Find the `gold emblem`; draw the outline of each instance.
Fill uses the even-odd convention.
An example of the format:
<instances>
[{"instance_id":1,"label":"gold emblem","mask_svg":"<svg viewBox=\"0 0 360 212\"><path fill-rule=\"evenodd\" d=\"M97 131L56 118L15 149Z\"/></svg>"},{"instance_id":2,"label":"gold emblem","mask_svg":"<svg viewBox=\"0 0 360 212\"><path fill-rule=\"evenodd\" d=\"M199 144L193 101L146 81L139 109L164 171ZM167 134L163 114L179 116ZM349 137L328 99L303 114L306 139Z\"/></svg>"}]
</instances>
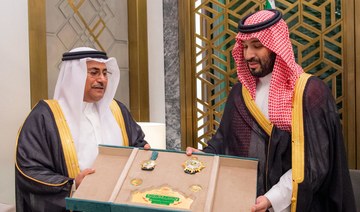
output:
<instances>
[{"instance_id":1,"label":"gold emblem","mask_svg":"<svg viewBox=\"0 0 360 212\"><path fill-rule=\"evenodd\" d=\"M175 208L190 209L193 202L193 199L189 197L183 196L185 195L180 192L175 190L168 186L163 186L159 188L154 188L150 190L140 191L136 191L132 193L131 198L131 202L146 204L153 205L157 205L166 207Z\"/></svg>"},{"instance_id":2,"label":"gold emblem","mask_svg":"<svg viewBox=\"0 0 360 212\"><path fill-rule=\"evenodd\" d=\"M143 181L141 181L143 180L139 178L135 178L131 180L130 183L135 186L137 186L141 185Z\"/></svg>"},{"instance_id":3,"label":"gold emblem","mask_svg":"<svg viewBox=\"0 0 360 212\"><path fill-rule=\"evenodd\" d=\"M153 160L146 160L148 161L144 161L142 164L142 169L145 170L153 170L155 168L156 164L157 163Z\"/></svg>"},{"instance_id":4,"label":"gold emblem","mask_svg":"<svg viewBox=\"0 0 360 212\"><path fill-rule=\"evenodd\" d=\"M201 171L205 167L201 161L199 161L197 157L192 157L192 158L186 161L185 162L183 165L185 173L192 174L194 174Z\"/></svg>"}]
</instances>

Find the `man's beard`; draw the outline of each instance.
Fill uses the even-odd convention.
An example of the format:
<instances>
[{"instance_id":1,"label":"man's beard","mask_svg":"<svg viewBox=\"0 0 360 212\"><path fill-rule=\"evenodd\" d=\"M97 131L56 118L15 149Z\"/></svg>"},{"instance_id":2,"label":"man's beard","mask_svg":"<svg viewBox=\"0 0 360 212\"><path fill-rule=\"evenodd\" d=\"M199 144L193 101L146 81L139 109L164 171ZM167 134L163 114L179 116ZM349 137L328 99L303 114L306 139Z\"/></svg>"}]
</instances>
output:
<instances>
[{"instance_id":1,"label":"man's beard","mask_svg":"<svg viewBox=\"0 0 360 212\"><path fill-rule=\"evenodd\" d=\"M259 58L255 59L248 60L247 62L258 62L260 65L260 70L258 71L255 70L257 69L252 69L249 67L251 74L255 77L259 77L259 78L263 77L267 75L273 71L274 63L275 63L276 55L274 52L271 52L269 56L266 60L261 61Z\"/></svg>"}]
</instances>

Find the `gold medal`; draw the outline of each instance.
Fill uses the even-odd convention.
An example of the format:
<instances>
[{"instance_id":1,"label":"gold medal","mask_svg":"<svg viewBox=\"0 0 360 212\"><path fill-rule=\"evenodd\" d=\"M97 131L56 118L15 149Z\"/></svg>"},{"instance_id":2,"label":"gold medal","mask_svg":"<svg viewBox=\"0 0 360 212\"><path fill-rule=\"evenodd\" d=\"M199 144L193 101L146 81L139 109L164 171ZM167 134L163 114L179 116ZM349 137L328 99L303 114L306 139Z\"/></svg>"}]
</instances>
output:
<instances>
[{"instance_id":1,"label":"gold medal","mask_svg":"<svg viewBox=\"0 0 360 212\"><path fill-rule=\"evenodd\" d=\"M186 163L183 164L184 170L184 172L190 174L194 174L201 171L205 167L201 161L199 161L197 157L192 157L192 158L184 162Z\"/></svg>"},{"instance_id":2,"label":"gold medal","mask_svg":"<svg viewBox=\"0 0 360 212\"><path fill-rule=\"evenodd\" d=\"M137 186L141 185L143 181L141 181L143 180L139 178L135 178L131 180L130 183L135 186Z\"/></svg>"},{"instance_id":3,"label":"gold medal","mask_svg":"<svg viewBox=\"0 0 360 212\"><path fill-rule=\"evenodd\" d=\"M201 191L202 189L203 188L199 185L196 184L192 185L188 188L191 190L191 191L196 193L197 192Z\"/></svg>"},{"instance_id":4,"label":"gold medal","mask_svg":"<svg viewBox=\"0 0 360 212\"><path fill-rule=\"evenodd\" d=\"M154 170L154 169L156 165L155 159L156 160L158 156L158 152L157 151L153 151L150 160L147 160L142 163L142 165L141 169L143 170L150 171Z\"/></svg>"}]
</instances>

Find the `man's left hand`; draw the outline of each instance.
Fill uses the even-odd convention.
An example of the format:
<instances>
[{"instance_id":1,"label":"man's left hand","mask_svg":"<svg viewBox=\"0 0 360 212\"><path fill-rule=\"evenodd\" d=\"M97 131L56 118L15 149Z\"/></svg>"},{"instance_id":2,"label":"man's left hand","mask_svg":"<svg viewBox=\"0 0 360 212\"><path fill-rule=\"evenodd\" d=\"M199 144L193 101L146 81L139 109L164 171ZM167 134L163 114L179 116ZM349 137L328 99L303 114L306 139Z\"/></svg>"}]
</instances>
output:
<instances>
[{"instance_id":1,"label":"man's left hand","mask_svg":"<svg viewBox=\"0 0 360 212\"><path fill-rule=\"evenodd\" d=\"M267 197L263 196L259 196L256 200L256 204L251 208L251 212L261 212L265 211L269 208L271 207L271 203L268 199Z\"/></svg>"},{"instance_id":2,"label":"man's left hand","mask_svg":"<svg viewBox=\"0 0 360 212\"><path fill-rule=\"evenodd\" d=\"M149 150L151 147L149 144L145 144L144 147L145 150Z\"/></svg>"},{"instance_id":3,"label":"man's left hand","mask_svg":"<svg viewBox=\"0 0 360 212\"><path fill-rule=\"evenodd\" d=\"M75 179L76 187L77 189L78 187L81 183L82 181L87 175L95 173L95 169L89 168L86 169L82 171L77 175Z\"/></svg>"}]
</instances>

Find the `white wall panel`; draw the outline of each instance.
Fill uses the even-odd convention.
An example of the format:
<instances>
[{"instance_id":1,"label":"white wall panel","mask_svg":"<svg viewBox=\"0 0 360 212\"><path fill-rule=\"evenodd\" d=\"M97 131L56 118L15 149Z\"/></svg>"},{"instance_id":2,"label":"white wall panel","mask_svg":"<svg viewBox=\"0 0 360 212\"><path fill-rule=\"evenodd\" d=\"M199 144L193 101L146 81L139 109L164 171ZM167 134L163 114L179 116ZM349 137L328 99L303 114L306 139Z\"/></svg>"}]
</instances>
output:
<instances>
[{"instance_id":1,"label":"white wall panel","mask_svg":"<svg viewBox=\"0 0 360 212\"><path fill-rule=\"evenodd\" d=\"M0 106L0 192L0 203L11 204L15 203L14 172L15 168L14 159L15 144L18 130L28 114L30 110L30 90L29 67L29 56L28 21L28 2L25 0L18 0L14 1L0 0L2 11L0 21L1 30L0 45L0 60L1 68L0 97L1 101Z\"/></svg>"}]
</instances>

